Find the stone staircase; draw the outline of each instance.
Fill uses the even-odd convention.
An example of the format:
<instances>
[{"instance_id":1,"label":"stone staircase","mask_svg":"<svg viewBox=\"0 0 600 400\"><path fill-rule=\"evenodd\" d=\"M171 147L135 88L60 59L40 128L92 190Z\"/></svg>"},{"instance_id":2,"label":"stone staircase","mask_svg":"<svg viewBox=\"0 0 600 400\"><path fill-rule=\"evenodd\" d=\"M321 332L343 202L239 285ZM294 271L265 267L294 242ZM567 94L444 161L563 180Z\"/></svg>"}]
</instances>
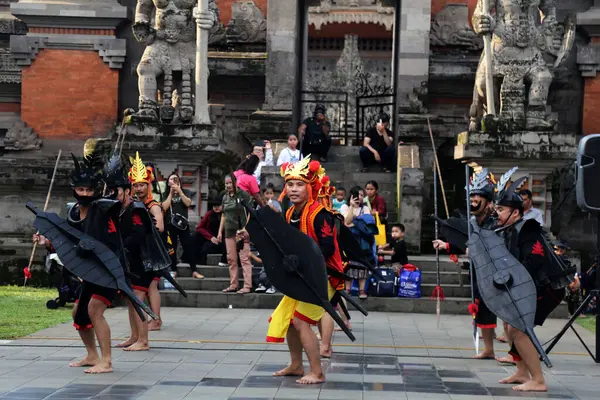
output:
<instances>
[{"instance_id":1,"label":"stone staircase","mask_svg":"<svg viewBox=\"0 0 600 400\"><path fill-rule=\"evenodd\" d=\"M253 293L243 295L224 293L220 291L229 285L229 275L228 268L216 266L220 259L220 255L209 255L208 260L209 266L199 266L198 271L206 277L201 280L191 278L191 271L188 264L179 264L177 281L186 291L189 297L185 298L175 290L161 290L161 297L162 305L173 307L249 308L272 309L276 307L282 297L280 293L275 294ZM409 261L419 267L422 273L421 299L412 299L395 297L391 298L370 297L360 303L369 311L431 313L436 313L436 302L430 299L432 292L436 285L436 265L434 256L410 256ZM471 291L468 274L446 256L441 256L440 261L440 274L441 284L447 299L443 302L442 309L443 314L467 314L467 307L471 300ZM553 313L553 317L567 318L567 310L564 303ZM258 273L260 268L253 268L253 273ZM238 287L242 287L241 279Z\"/></svg>"}]
</instances>

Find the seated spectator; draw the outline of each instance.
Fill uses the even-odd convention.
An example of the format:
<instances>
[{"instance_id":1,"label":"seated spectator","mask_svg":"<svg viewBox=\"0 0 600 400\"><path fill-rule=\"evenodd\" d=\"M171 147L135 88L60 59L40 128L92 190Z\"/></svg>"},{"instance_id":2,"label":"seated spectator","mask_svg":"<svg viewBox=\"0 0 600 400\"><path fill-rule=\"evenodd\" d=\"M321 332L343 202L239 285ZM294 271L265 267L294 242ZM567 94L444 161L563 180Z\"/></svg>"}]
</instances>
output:
<instances>
[{"instance_id":1,"label":"seated spectator","mask_svg":"<svg viewBox=\"0 0 600 400\"><path fill-rule=\"evenodd\" d=\"M398 276L402 267L409 263L408 260L406 245L404 240L405 234L405 228L403 224L394 224L391 231L392 241L389 243L378 247L378 255L391 255L392 267Z\"/></svg>"},{"instance_id":2,"label":"seated spectator","mask_svg":"<svg viewBox=\"0 0 600 400\"><path fill-rule=\"evenodd\" d=\"M367 201L370 207L372 215L378 214L382 223L384 223L387 219L387 208L386 203L382 196L378 195L378 183L372 180L366 183L365 189L367 197Z\"/></svg>"},{"instance_id":3,"label":"seated spectator","mask_svg":"<svg viewBox=\"0 0 600 400\"><path fill-rule=\"evenodd\" d=\"M325 115L325 107L321 104L317 104L315 108L313 117L304 120L298 129L298 133L302 141L302 155L305 157L312 154L312 160L319 160L322 162L327 162L327 155L332 143L332 139L329 135L331 127L330 123Z\"/></svg>"},{"instance_id":4,"label":"seated spectator","mask_svg":"<svg viewBox=\"0 0 600 400\"><path fill-rule=\"evenodd\" d=\"M209 200L208 205L211 209L207 212L196 227L196 238L197 260L200 265L207 265L207 258L208 254L222 254L219 266L227 266L226 261L226 253L224 243L218 240L218 235L222 212L222 197L221 195ZM199 274L194 267L192 276L199 280Z\"/></svg>"},{"instance_id":5,"label":"seated spectator","mask_svg":"<svg viewBox=\"0 0 600 400\"><path fill-rule=\"evenodd\" d=\"M274 194L274 187L272 183L268 183L264 190L263 191L264 202L275 211L281 214L282 210L281 204L278 201L274 199L275 195Z\"/></svg>"},{"instance_id":6,"label":"seated spectator","mask_svg":"<svg viewBox=\"0 0 600 400\"><path fill-rule=\"evenodd\" d=\"M395 159L396 152L394 145L393 132L388 129L390 118L388 114L382 113L379 117L379 121L375 127L369 129L366 133L363 143L363 147L360 148L359 153L363 166L363 172L368 172L368 167L372 165L379 164L383 171L388 172L395 170Z\"/></svg>"},{"instance_id":7,"label":"seated spectator","mask_svg":"<svg viewBox=\"0 0 600 400\"><path fill-rule=\"evenodd\" d=\"M532 200L532 191L525 189L519 191L519 195L523 198L523 209L524 207L523 219L526 220L532 219L537 221L541 225L539 226L544 226L544 221L542 212L538 209L533 207Z\"/></svg>"},{"instance_id":8,"label":"seated spectator","mask_svg":"<svg viewBox=\"0 0 600 400\"><path fill-rule=\"evenodd\" d=\"M258 185L260 185L260 180L263 166L274 166L273 154L270 141L266 140L263 143L259 142L254 146L252 154L256 155L259 159L259 162L253 174L257 181Z\"/></svg>"},{"instance_id":9,"label":"seated spectator","mask_svg":"<svg viewBox=\"0 0 600 400\"><path fill-rule=\"evenodd\" d=\"M234 174L237 184L237 188L238 188L248 193L256 202L259 206L264 207L264 203L260 193L259 187L256 179L253 175L259 163L259 157L253 154L247 157L238 167Z\"/></svg>"},{"instance_id":10,"label":"seated spectator","mask_svg":"<svg viewBox=\"0 0 600 400\"><path fill-rule=\"evenodd\" d=\"M277 292L274 286L270 282L268 278L261 258L259 253L250 252L250 256L252 261L254 265L261 267L261 271L255 276L253 276L256 289L255 290L256 293L260 293L273 294Z\"/></svg>"},{"instance_id":11,"label":"seated spectator","mask_svg":"<svg viewBox=\"0 0 600 400\"><path fill-rule=\"evenodd\" d=\"M341 207L346 204L345 198L346 196L346 192L345 188L341 187L340 187L336 189L336 193L335 196L332 201L333 209L341 213Z\"/></svg>"},{"instance_id":12,"label":"seated spectator","mask_svg":"<svg viewBox=\"0 0 600 400\"><path fill-rule=\"evenodd\" d=\"M277 166L280 166L286 162L293 163L300 161L303 157L300 151L297 147L298 147L298 138L296 134L292 133L288 135L287 142L288 147L284 148L280 153L277 162Z\"/></svg>"},{"instance_id":13,"label":"seated spectator","mask_svg":"<svg viewBox=\"0 0 600 400\"><path fill-rule=\"evenodd\" d=\"M340 212L344 217L344 222L350 229L360 244L362 253L365 257L372 265L376 265L375 248L375 234L378 233L378 228L369 208L364 202L364 191L361 187L357 186L351 189L348 205L341 206ZM358 280L359 288L359 299L367 299L365 288L367 273L366 266L356 261L350 261L348 271L345 273L352 278ZM346 290L349 291L351 287L351 281L346 282Z\"/></svg>"}]
</instances>

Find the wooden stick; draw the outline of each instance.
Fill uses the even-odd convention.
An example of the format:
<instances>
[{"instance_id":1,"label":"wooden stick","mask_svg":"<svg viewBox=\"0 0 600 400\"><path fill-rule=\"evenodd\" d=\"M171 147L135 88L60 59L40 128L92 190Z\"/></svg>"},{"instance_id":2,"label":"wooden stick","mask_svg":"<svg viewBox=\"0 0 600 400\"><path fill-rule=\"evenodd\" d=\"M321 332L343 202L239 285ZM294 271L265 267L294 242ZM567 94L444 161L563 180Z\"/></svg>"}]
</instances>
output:
<instances>
[{"instance_id":1,"label":"wooden stick","mask_svg":"<svg viewBox=\"0 0 600 400\"><path fill-rule=\"evenodd\" d=\"M492 48L491 43L491 34L483 35L484 49L484 59L486 71L485 70L486 92L487 114L496 115L495 104L495 98L493 78ZM489 15L490 11L489 0L482 0L483 10L484 15Z\"/></svg>"},{"instance_id":2,"label":"wooden stick","mask_svg":"<svg viewBox=\"0 0 600 400\"><path fill-rule=\"evenodd\" d=\"M54 169L46 199L43 210L45 212L47 209L51 195L52 190L60 159L61 158L62 150L60 149L57 157ZM34 244L27 268L31 268L36 251L37 249L38 243L37 240ZM24 286L26 285L27 281L27 277L25 277ZM38 232L35 234L39 234L39 230Z\"/></svg>"},{"instance_id":3,"label":"wooden stick","mask_svg":"<svg viewBox=\"0 0 600 400\"><path fill-rule=\"evenodd\" d=\"M438 160L437 153L431 127L429 118L427 118L428 127L433 150L434 154L435 164L442 192L445 209L446 213L446 217L449 218L449 210L446 197L441 171Z\"/></svg>"}]
</instances>

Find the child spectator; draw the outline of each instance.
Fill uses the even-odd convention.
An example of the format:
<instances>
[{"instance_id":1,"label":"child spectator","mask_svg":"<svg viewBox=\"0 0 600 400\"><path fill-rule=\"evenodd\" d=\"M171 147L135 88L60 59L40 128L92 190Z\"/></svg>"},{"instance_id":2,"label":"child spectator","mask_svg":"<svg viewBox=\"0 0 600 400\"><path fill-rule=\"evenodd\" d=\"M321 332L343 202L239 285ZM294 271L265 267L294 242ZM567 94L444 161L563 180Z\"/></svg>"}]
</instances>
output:
<instances>
[{"instance_id":1,"label":"child spectator","mask_svg":"<svg viewBox=\"0 0 600 400\"><path fill-rule=\"evenodd\" d=\"M403 224L393 224L391 233L392 242L378 247L378 255L391 255L392 267L397 274L399 274L402 267L408 263L408 259L406 245L404 240L405 234L405 228Z\"/></svg>"},{"instance_id":2,"label":"child spectator","mask_svg":"<svg viewBox=\"0 0 600 400\"><path fill-rule=\"evenodd\" d=\"M293 133L288 135L287 141L288 147L283 149L280 153L277 162L277 166L281 166L283 164L287 162L294 163L301 160L303 157L299 149L297 149L298 143L298 138L296 134Z\"/></svg>"},{"instance_id":3,"label":"child spectator","mask_svg":"<svg viewBox=\"0 0 600 400\"><path fill-rule=\"evenodd\" d=\"M260 293L273 294L277 292L274 286L269 281L261 258L259 252L251 252L250 257L254 265L261 267L261 271L259 273L256 277L256 287L255 292Z\"/></svg>"},{"instance_id":4,"label":"child spectator","mask_svg":"<svg viewBox=\"0 0 600 400\"><path fill-rule=\"evenodd\" d=\"M341 212L340 210L343 205L346 205L345 196L346 198L346 192L345 188L341 187L340 187L338 188L337 188L335 196L332 203L333 205L334 210Z\"/></svg>"},{"instance_id":5,"label":"child spectator","mask_svg":"<svg viewBox=\"0 0 600 400\"><path fill-rule=\"evenodd\" d=\"M267 206L269 206L274 210L277 212L281 213L282 209L281 205L278 201L274 199L275 195L274 194L274 185L270 182L263 190L263 194L264 200Z\"/></svg>"}]
</instances>

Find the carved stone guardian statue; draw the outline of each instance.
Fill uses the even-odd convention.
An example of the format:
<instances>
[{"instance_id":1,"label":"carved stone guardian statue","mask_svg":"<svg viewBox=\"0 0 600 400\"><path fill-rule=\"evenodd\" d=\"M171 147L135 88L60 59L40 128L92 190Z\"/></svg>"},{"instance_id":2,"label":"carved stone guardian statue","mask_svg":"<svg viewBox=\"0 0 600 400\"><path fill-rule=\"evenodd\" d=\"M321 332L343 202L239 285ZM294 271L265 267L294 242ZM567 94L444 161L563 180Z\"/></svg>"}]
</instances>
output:
<instances>
[{"instance_id":1,"label":"carved stone guardian statue","mask_svg":"<svg viewBox=\"0 0 600 400\"><path fill-rule=\"evenodd\" d=\"M194 115L192 92L192 74L196 67L196 23L202 29L209 30L214 26L216 17L214 11L197 11L197 0L138 0L133 28L135 39L147 45L137 69L139 94L139 111L134 115L134 119L156 122L160 119L164 122L169 122L175 119L184 123L190 123ZM177 117L172 102L172 92L179 87L181 101ZM159 108L157 100L157 78L162 75L164 79L162 94L162 103ZM174 87L173 72L181 72L181 86ZM154 8L155 12L154 26L150 26ZM210 1L210 6L215 7L214 1Z\"/></svg>"},{"instance_id":2,"label":"carved stone guardian statue","mask_svg":"<svg viewBox=\"0 0 600 400\"><path fill-rule=\"evenodd\" d=\"M506 131L528 130L533 131L550 131L555 128L556 122L548 105L548 95L553 75L543 55L548 54L556 58L555 67L565 60L573 44L575 32L574 20L567 23L565 29L557 23L555 0L478 0L472 21L475 32L481 35L491 35L491 58L494 96L500 105L498 114L491 118L499 130ZM491 94L486 89L486 64L483 53L476 74L472 105L470 109L470 122L469 131L479 131L481 119L485 112L486 96ZM489 3L489 9L484 9L485 3Z\"/></svg>"}]
</instances>

